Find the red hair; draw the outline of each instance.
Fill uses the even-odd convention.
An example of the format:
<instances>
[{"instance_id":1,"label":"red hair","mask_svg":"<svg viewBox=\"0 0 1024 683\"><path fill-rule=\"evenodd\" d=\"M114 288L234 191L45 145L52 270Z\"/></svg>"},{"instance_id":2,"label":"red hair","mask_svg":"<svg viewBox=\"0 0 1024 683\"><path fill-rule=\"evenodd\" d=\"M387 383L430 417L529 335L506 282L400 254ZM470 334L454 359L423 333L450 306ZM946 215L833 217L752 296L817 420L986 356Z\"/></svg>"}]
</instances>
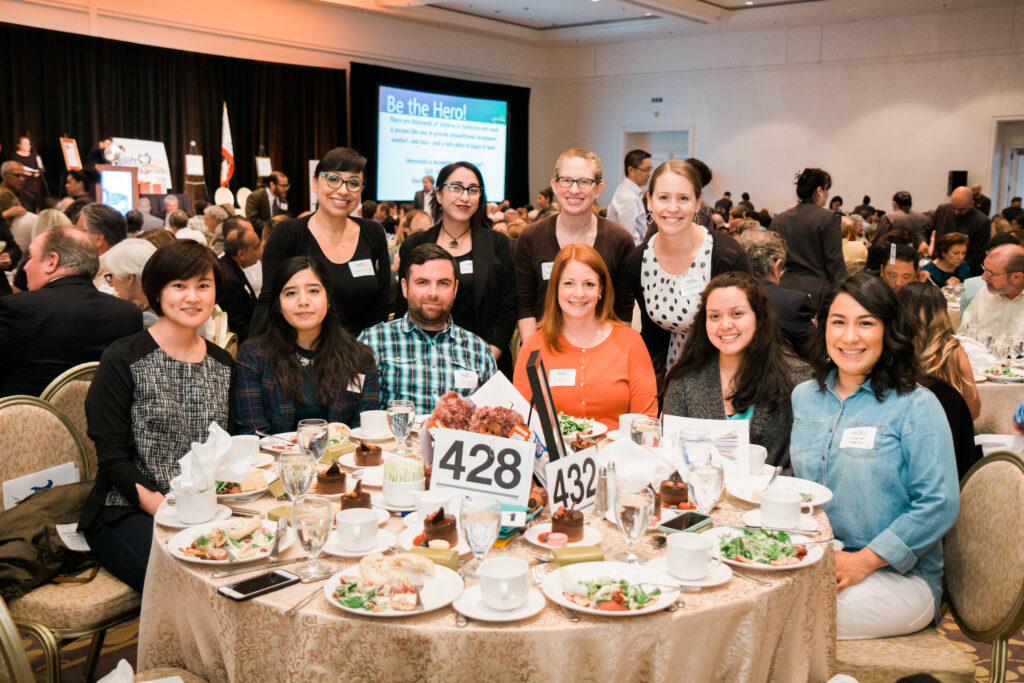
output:
<instances>
[{"instance_id":1,"label":"red hair","mask_svg":"<svg viewBox=\"0 0 1024 683\"><path fill-rule=\"evenodd\" d=\"M588 267L596 273L601 284L602 291L595 310L595 317L598 324L610 323L615 324L622 324L614 312L614 291L610 274L607 267L599 253L591 246L583 244L571 244L562 248L554 260L547 287L544 313L538 325L545 346L553 352L559 353L563 351L560 339L564 325L564 317L558 302L559 282L566 267L572 260Z\"/></svg>"}]
</instances>

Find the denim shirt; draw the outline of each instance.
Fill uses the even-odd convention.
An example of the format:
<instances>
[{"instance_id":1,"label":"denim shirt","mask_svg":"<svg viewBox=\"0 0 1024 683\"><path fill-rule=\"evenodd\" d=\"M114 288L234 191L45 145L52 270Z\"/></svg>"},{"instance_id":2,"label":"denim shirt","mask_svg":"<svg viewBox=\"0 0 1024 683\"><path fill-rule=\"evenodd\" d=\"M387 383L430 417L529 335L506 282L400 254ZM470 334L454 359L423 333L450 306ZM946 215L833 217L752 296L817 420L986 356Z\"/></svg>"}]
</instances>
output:
<instances>
[{"instance_id":1,"label":"denim shirt","mask_svg":"<svg viewBox=\"0 0 1024 683\"><path fill-rule=\"evenodd\" d=\"M834 369L827 379L825 392L814 379L795 387L792 397L794 419L790 449L795 476L826 485L835 495L824 507L836 536L849 552L867 547L888 562L892 570L924 579L932 590L938 615L943 564L941 539L958 518L959 490L951 431L941 405L932 393L921 386L903 396L890 390L880 403L866 381L842 402L837 398Z\"/></svg>"}]
</instances>

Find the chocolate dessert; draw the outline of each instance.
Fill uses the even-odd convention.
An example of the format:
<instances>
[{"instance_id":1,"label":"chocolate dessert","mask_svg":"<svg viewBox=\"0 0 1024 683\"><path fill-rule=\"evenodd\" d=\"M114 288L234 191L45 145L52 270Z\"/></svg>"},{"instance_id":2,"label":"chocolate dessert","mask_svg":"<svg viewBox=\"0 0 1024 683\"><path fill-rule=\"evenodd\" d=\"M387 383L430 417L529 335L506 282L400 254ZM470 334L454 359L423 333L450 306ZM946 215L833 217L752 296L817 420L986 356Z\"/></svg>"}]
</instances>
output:
<instances>
[{"instance_id":1,"label":"chocolate dessert","mask_svg":"<svg viewBox=\"0 0 1024 683\"><path fill-rule=\"evenodd\" d=\"M584 516L582 512L574 509L568 509L561 505L551 519L551 533L564 533L567 537L569 542L574 542L582 540L583 536Z\"/></svg>"},{"instance_id":2,"label":"chocolate dessert","mask_svg":"<svg viewBox=\"0 0 1024 683\"><path fill-rule=\"evenodd\" d=\"M340 499L341 503L341 509L344 510L354 508L371 508L371 497L369 493L362 490L362 481L358 480L353 490L342 494Z\"/></svg>"},{"instance_id":3,"label":"chocolate dessert","mask_svg":"<svg viewBox=\"0 0 1024 683\"><path fill-rule=\"evenodd\" d=\"M678 508L688 502L688 487L677 472L673 472L669 479L663 481L660 486L660 490L661 504L670 508Z\"/></svg>"},{"instance_id":4,"label":"chocolate dessert","mask_svg":"<svg viewBox=\"0 0 1024 683\"><path fill-rule=\"evenodd\" d=\"M426 544L433 540L443 540L448 542L450 548L455 548L458 544L458 533L456 525L456 520L454 515L446 515L442 506L434 513L430 515L425 519L424 524L423 543Z\"/></svg>"},{"instance_id":5,"label":"chocolate dessert","mask_svg":"<svg viewBox=\"0 0 1024 683\"><path fill-rule=\"evenodd\" d=\"M357 467L365 467L380 466L382 463L382 448L373 444L361 443L355 450L354 460Z\"/></svg>"},{"instance_id":6,"label":"chocolate dessert","mask_svg":"<svg viewBox=\"0 0 1024 683\"><path fill-rule=\"evenodd\" d=\"M659 491L654 491L652 486L651 488L654 494L654 505L653 516L652 514L654 520L661 520L662 500Z\"/></svg>"},{"instance_id":7,"label":"chocolate dessert","mask_svg":"<svg viewBox=\"0 0 1024 683\"><path fill-rule=\"evenodd\" d=\"M575 452L579 452L588 448L594 447L596 444L592 439L586 438L578 433L575 439L569 442L570 448Z\"/></svg>"},{"instance_id":8,"label":"chocolate dessert","mask_svg":"<svg viewBox=\"0 0 1024 683\"><path fill-rule=\"evenodd\" d=\"M317 475L317 490L320 494L329 495L343 493L345 492L346 474L340 470L339 466L335 463L330 466L327 470Z\"/></svg>"}]
</instances>

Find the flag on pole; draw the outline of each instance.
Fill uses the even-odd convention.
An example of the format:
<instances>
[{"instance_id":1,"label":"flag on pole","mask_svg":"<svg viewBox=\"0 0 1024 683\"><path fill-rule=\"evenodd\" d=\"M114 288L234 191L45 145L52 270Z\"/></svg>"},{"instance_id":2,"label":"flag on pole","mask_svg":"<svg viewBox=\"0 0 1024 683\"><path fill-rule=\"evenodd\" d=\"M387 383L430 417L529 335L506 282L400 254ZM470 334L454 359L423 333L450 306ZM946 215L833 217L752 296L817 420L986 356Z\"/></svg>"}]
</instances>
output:
<instances>
[{"instance_id":1,"label":"flag on pole","mask_svg":"<svg viewBox=\"0 0 1024 683\"><path fill-rule=\"evenodd\" d=\"M226 108L226 101L223 106L222 129L222 145L221 152L222 156L220 182L220 187L227 187L229 181L233 175L234 169L233 146L229 122L227 106Z\"/></svg>"}]
</instances>

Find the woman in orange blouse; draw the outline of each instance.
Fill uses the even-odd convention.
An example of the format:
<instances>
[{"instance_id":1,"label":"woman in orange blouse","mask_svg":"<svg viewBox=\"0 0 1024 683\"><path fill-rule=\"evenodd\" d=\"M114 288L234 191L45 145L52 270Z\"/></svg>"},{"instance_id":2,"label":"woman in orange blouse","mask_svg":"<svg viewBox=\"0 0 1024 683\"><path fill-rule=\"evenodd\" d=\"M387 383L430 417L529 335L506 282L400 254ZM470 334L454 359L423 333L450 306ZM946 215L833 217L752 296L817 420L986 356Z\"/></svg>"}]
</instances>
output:
<instances>
[{"instance_id":1,"label":"woman in orange blouse","mask_svg":"<svg viewBox=\"0 0 1024 683\"><path fill-rule=\"evenodd\" d=\"M536 333L523 344L518 356L514 376L514 386L529 400L532 394L526 372L526 362L533 351L539 349L547 374L555 409L571 416L598 420L611 429L617 428L619 414L639 413L657 416L656 383L652 362L639 333L621 322L614 314L614 293L609 272L598 252L588 245L572 244L561 249L553 264L549 282L558 284L548 287L543 315Z\"/></svg>"}]
</instances>

